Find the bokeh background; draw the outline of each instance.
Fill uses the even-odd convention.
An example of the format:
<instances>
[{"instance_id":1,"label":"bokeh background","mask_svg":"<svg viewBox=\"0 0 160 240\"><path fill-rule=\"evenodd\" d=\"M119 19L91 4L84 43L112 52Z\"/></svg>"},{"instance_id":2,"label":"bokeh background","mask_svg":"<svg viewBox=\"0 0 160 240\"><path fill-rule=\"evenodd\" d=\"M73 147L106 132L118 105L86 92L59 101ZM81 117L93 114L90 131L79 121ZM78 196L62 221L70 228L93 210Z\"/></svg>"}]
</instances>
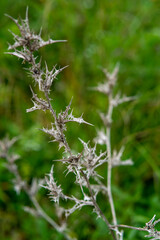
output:
<instances>
[{"instance_id":1,"label":"bokeh background","mask_svg":"<svg viewBox=\"0 0 160 240\"><path fill-rule=\"evenodd\" d=\"M113 172L113 194L119 223L142 227L155 214L160 218L160 99L160 2L155 0L105 0L38 0L32 1L22 0L1 0L0 9L0 125L0 137L11 136L9 137L20 136L19 140L12 150L21 155L21 159L18 163L19 169L24 179L30 182L33 177L43 178L49 171L54 159L62 158L62 151L57 152L57 143L49 143L49 138L37 129L50 125L50 116L42 112L26 113L26 109L32 106L29 86L32 82L21 63L16 57L4 54L7 50L8 42L12 43L12 37L8 30L18 33L17 28L11 20L3 15L6 13L16 18L20 15L25 16L26 6L29 6L29 17L31 26L37 33L42 25L42 35L46 41L49 37L56 39L67 39L68 43L61 43L43 48L40 53L47 62L50 68L54 65L60 66L69 65L58 78L53 87L53 104L57 112L65 108L73 95L73 106L75 115L78 116L84 113L84 119L92 123L96 127L72 124L68 126L67 138L74 151L80 151L82 147L77 137L87 141L91 141L96 135L96 131L102 124L98 114L99 111L105 111L107 104L107 99L102 95L88 89L105 79L101 69L105 68L112 71L116 63L120 63L119 79L117 87L123 94L139 96L136 101L119 106L115 112L112 133L112 149L119 150L122 145L126 145L124 159L131 157L135 166L115 168ZM3 159L0 163L0 240L44 240L49 239L60 240L65 238L52 229L44 220L35 218L23 211L23 206L32 206L25 193L18 195L14 192L12 184L12 175L5 169ZM68 218L68 224L71 228L72 234L79 239L89 240L110 239L105 225L101 219L97 219L95 214L90 209L85 207ZM65 178L63 174L65 167L56 162L55 172L58 182L62 184L62 188L69 194L79 194L77 189L71 177ZM55 219L55 205L48 199L46 191L42 190L37 197L45 210ZM124 239L132 240L143 239L144 233L129 230L125 230ZM107 199L102 195L98 197L99 204L107 217L111 219ZM106 170L104 166L100 171L106 182Z\"/></svg>"}]
</instances>

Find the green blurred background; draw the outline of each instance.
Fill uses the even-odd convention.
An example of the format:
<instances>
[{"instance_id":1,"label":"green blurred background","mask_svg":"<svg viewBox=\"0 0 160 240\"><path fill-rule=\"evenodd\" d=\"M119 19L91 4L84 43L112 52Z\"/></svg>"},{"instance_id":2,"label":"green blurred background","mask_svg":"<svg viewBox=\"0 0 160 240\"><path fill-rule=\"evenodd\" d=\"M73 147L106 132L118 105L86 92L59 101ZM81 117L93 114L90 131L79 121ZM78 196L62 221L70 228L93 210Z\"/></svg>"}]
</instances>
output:
<instances>
[{"instance_id":1,"label":"green blurred background","mask_svg":"<svg viewBox=\"0 0 160 240\"><path fill-rule=\"evenodd\" d=\"M72 124L68 126L67 136L69 143L75 151L80 151L82 147L77 137L81 137L85 142L96 137L96 131L102 124L97 111L105 111L108 102L103 95L89 90L89 88L104 80L104 76L101 70L102 66L112 71L116 63L120 63L119 81L117 87L123 94L139 96L136 101L124 104L115 111L112 135L112 148L119 150L122 145L126 143L126 149L124 153L124 158L132 157L135 166L115 168L113 172L113 194L119 223L142 227L156 213L158 219L160 215L160 136L160 5L160 1L156 0L76 0L38 0L32 1L22 0L1 0L0 9L0 104L0 137L3 138L7 133L10 137L19 136L21 137L12 150L21 155L21 159L18 163L19 169L23 177L30 183L33 177L43 178L49 171L54 159L61 158L63 151L57 152L57 143L49 143L49 138L37 129L50 125L50 115L41 112L26 113L26 109L32 106L29 86L32 82L17 57L3 54L7 51L8 42L13 43L12 37L8 30L19 33L13 22L3 15L6 13L16 18L20 15L25 16L26 6L29 6L29 17L31 26L37 33L42 25L42 36L46 40L50 37L56 39L67 39L68 43L62 43L42 48L40 53L47 62L50 68L54 65L60 66L69 65L58 78L53 87L53 104L57 112L65 108L73 95L73 106L75 115L78 116L84 113L84 119L92 123L96 127ZM32 206L26 194L16 195L11 182L12 176L4 167L4 161L0 160L0 240L46 240L51 239L58 240L65 239L52 229L44 220L35 218L23 211L23 206ZM91 208L85 207L68 218L68 226L71 227L72 234L81 240L98 240L111 239L105 225L101 219L97 219ZM62 188L69 194L79 195L77 188L74 184L71 177L64 178L64 166L56 163L55 172L58 182L62 184ZM55 219L55 212L53 203L49 201L46 195L46 191L42 190L38 196L39 201L50 215ZM144 233L129 230L125 230L124 239L130 240L143 239ZM111 219L109 208L106 198L100 194L98 201L106 216ZM106 169L102 167L99 171L104 177L104 184L106 181Z\"/></svg>"}]
</instances>

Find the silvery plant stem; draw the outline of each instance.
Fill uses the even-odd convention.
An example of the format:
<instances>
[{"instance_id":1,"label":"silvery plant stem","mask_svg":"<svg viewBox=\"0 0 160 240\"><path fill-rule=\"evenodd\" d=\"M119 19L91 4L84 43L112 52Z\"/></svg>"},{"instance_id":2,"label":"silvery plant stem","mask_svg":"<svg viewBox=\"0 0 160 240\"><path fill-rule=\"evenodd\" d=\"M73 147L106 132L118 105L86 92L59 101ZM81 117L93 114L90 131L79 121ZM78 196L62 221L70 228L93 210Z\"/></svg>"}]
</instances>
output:
<instances>
[{"instance_id":1,"label":"silvery plant stem","mask_svg":"<svg viewBox=\"0 0 160 240\"><path fill-rule=\"evenodd\" d=\"M106 128L106 136L107 134L106 141L107 154L108 160L107 177L107 181L108 197L110 205L113 220L113 224L116 225L117 225L117 221L116 214L115 210L114 203L112 195L111 185L112 171L112 160L111 143L111 127L108 123L108 126ZM112 122L112 118L113 106L111 103L112 96L110 96L109 99L109 105L108 112L107 116L109 120L109 122ZM116 226L115 231L116 229L116 233L118 232L118 228ZM119 237L117 233L116 236L117 240L119 239Z\"/></svg>"},{"instance_id":2,"label":"silvery plant stem","mask_svg":"<svg viewBox=\"0 0 160 240\"><path fill-rule=\"evenodd\" d=\"M73 238L69 238L71 237L66 233L63 230L52 218L48 216L44 210L42 208L35 197L34 196L30 196L30 199L34 206L37 211L37 213L53 227L56 231L60 233L64 236L66 240L73 240Z\"/></svg>"}]
</instances>

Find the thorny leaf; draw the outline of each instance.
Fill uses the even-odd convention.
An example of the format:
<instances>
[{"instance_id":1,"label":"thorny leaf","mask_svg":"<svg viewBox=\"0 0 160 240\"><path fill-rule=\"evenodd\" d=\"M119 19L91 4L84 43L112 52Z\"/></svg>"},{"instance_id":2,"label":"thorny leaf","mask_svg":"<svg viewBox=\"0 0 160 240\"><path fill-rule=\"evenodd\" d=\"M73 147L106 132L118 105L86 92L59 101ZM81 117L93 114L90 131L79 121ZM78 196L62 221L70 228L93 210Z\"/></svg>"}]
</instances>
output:
<instances>
[{"instance_id":1,"label":"thorny leaf","mask_svg":"<svg viewBox=\"0 0 160 240\"><path fill-rule=\"evenodd\" d=\"M78 153L80 154L70 156L67 158L66 158L55 160L53 161L59 161L64 163L67 164L74 166L78 166L77 165L80 160L82 156L82 153Z\"/></svg>"},{"instance_id":2,"label":"thorny leaf","mask_svg":"<svg viewBox=\"0 0 160 240\"><path fill-rule=\"evenodd\" d=\"M21 53L23 52L17 51L13 52L6 52L6 54L14 55L15 56L19 58L22 58L23 60L27 60L26 56Z\"/></svg>"},{"instance_id":3,"label":"thorny leaf","mask_svg":"<svg viewBox=\"0 0 160 240\"><path fill-rule=\"evenodd\" d=\"M34 93L31 87L30 87L32 94L32 101L34 105L32 108L26 110L27 112L31 112L36 110L40 110L44 111L48 110L50 106L49 106L48 102L43 99L37 97L37 94Z\"/></svg>"},{"instance_id":4,"label":"thorny leaf","mask_svg":"<svg viewBox=\"0 0 160 240\"><path fill-rule=\"evenodd\" d=\"M40 67L41 63L39 62L40 63L35 63L35 64L31 66L29 70L30 70L31 75L35 81L39 86L39 90L44 92L45 91L50 92L50 89L55 78L56 79L58 75L58 74L64 70L64 69L68 67L69 66L65 66L61 68L58 69L57 70L55 65L50 72L48 69L47 63L45 63L45 71L40 69Z\"/></svg>"},{"instance_id":5,"label":"thorny leaf","mask_svg":"<svg viewBox=\"0 0 160 240\"><path fill-rule=\"evenodd\" d=\"M114 150L113 152L112 161L112 167L113 167L124 165L133 165L133 161L131 159L123 160L123 162L121 158L122 156L124 151L124 147L123 145L118 153L116 153L118 152Z\"/></svg>"},{"instance_id":6,"label":"thorny leaf","mask_svg":"<svg viewBox=\"0 0 160 240\"><path fill-rule=\"evenodd\" d=\"M80 209L84 206L88 205L92 205L93 207L93 203L90 197L87 197L85 194L83 200L77 199L77 198L73 196L69 197L63 194L62 191L60 184L59 186L58 186L54 179L53 174L53 165L50 172L45 178L46 185L42 185L40 186L48 190L49 190L49 196L54 202L59 204L59 199L61 198L67 200L67 199L75 202L75 205L70 209L65 210L65 215L68 216L75 211L75 210Z\"/></svg>"},{"instance_id":7,"label":"thorny leaf","mask_svg":"<svg viewBox=\"0 0 160 240\"><path fill-rule=\"evenodd\" d=\"M52 201L57 202L59 205L59 199L62 198L64 199L65 197L63 193L62 192L61 186L60 185L58 186L54 179L53 175L53 171L54 165L52 165L50 172L45 178L45 180L46 184L44 185L42 185L40 186L48 190L49 190L49 194L48 194Z\"/></svg>"},{"instance_id":8,"label":"thorny leaf","mask_svg":"<svg viewBox=\"0 0 160 240\"><path fill-rule=\"evenodd\" d=\"M136 99L138 98L136 96L132 96L128 97L124 95L125 96L121 96L120 93L116 93L118 94L112 99L111 104L115 107L123 103L135 100Z\"/></svg>"},{"instance_id":9,"label":"thorny leaf","mask_svg":"<svg viewBox=\"0 0 160 240\"><path fill-rule=\"evenodd\" d=\"M107 95L109 95L110 91L110 90L108 82L103 82L105 83L99 83L97 87L93 87L92 90L93 90L103 93Z\"/></svg>"},{"instance_id":10,"label":"thorny leaf","mask_svg":"<svg viewBox=\"0 0 160 240\"><path fill-rule=\"evenodd\" d=\"M151 240L156 240L160 239L160 231L158 231L155 229L155 225L160 222L160 219L159 219L155 221L155 219L156 215L154 215L152 219L147 223L146 224L144 228L147 232L148 230L148 235L144 235L146 236L144 237L151 238Z\"/></svg>"},{"instance_id":11,"label":"thorny leaf","mask_svg":"<svg viewBox=\"0 0 160 240\"><path fill-rule=\"evenodd\" d=\"M102 120L104 124L104 126L109 127L111 127L112 121L112 119L107 115L109 114L105 114L100 112L99 114L101 119L102 119Z\"/></svg>"},{"instance_id":12,"label":"thorny leaf","mask_svg":"<svg viewBox=\"0 0 160 240\"><path fill-rule=\"evenodd\" d=\"M59 113L58 117L58 121L61 127L65 129L64 126L67 122L76 122L80 124L85 123L83 124L87 124L93 126L93 125L87 122L82 118L83 115L80 115L82 116L78 118L74 117L73 114L73 110L71 110L71 108L72 98L69 104L66 108L64 112ZM68 112L71 111L70 113Z\"/></svg>"},{"instance_id":13,"label":"thorny leaf","mask_svg":"<svg viewBox=\"0 0 160 240\"><path fill-rule=\"evenodd\" d=\"M103 71L106 77L110 83L114 86L116 83L119 70L119 64L116 64L116 65L113 71L111 72L113 73L109 73L107 69L103 69Z\"/></svg>"},{"instance_id":14,"label":"thorny leaf","mask_svg":"<svg viewBox=\"0 0 160 240\"><path fill-rule=\"evenodd\" d=\"M2 140L0 140L0 151L3 153L9 152L7 151L13 146L11 145L15 145L14 144L18 139L18 137L13 137L15 138L10 139L7 137L6 137Z\"/></svg>"},{"instance_id":15,"label":"thorny leaf","mask_svg":"<svg viewBox=\"0 0 160 240\"><path fill-rule=\"evenodd\" d=\"M83 120L85 119L82 118L83 114L78 118L74 117L73 115L73 111L71 111L71 112L68 116L68 120L67 118L66 122L76 122L80 124L85 123L83 124L87 124L93 126L93 125Z\"/></svg>"},{"instance_id":16,"label":"thorny leaf","mask_svg":"<svg viewBox=\"0 0 160 240\"><path fill-rule=\"evenodd\" d=\"M52 138L53 136L53 140L50 141L53 142L58 142L59 144L59 148L60 150L63 146L67 152L65 141L64 143L64 139L62 133L60 128L59 130L53 122L52 124L52 128L50 129L45 128L41 129L39 129L47 134L49 134Z\"/></svg>"},{"instance_id":17,"label":"thorny leaf","mask_svg":"<svg viewBox=\"0 0 160 240\"><path fill-rule=\"evenodd\" d=\"M42 90L46 90L49 91L54 79L56 79L57 75L61 72L66 68L68 67L68 65L63 67L59 69L56 69L55 65L50 72L48 69L47 64L48 63L45 63L46 67L46 69L44 73L44 80L42 82Z\"/></svg>"},{"instance_id":18,"label":"thorny leaf","mask_svg":"<svg viewBox=\"0 0 160 240\"><path fill-rule=\"evenodd\" d=\"M12 17L6 14L6 16L10 18L17 26L19 29L21 36L15 35L13 32L14 40L15 41L13 45L10 44L8 49L10 50L14 49L14 50L19 47L25 47L29 48L31 52L35 51L44 46L59 42L66 42L66 40L55 40L49 39L48 41L44 41L41 37L41 30L39 34L39 35L34 34L30 29L28 17L28 7L26 10L26 15L25 19L21 19L20 17L20 20L15 19Z\"/></svg>"},{"instance_id":19,"label":"thorny leaf","mask_svg":"<svg viewBox=\"0 0 160 240\"><path fill-rule=\"evenodd\" d=\"M96 195L97 196L99 192L101 192L105 195L108 194L108 191L106 186L101 184L90 184L92 190L94 194L95 199L96 199Z\"/></svg>"},{"instance_id":20,"label":"thorny leaf","mask_svg":"<svg viewBox=\"0 0 160 240\"><path fill-rule=\"evenodd\" d=\"M119 69L119 65L116 65L116 66L113 71L114 72L110 73L105 69L103 69L103 71L106 77L106 79L103 83L99 83L97 87L91 88L94 90L96 90L102 93L103 93L108 96L111 94L112 90L116 83L117 79L117 77Z\"/></svg>"},{"instance_id":21,"label":"thorny leaf","mask_svg":"<svg viewBox=\"0 0 160 240\"><path fill-rule=\"evenodd\" d=\"M98 137L94 138L94 142L97 144L104 145L102 144L106 144L107 140L107 138L106 134L104 130L101 130L97 131L97 136Z\"/></svg>"},{"instance_id":22,"label":"thorny leaf","mask_svg":"<svg viewBox=\"0 0 160 240\"><path fill-rule=\"evenodd\" d=\"M22 189L26 188L27 184L26 185L26 181L23 181L18 171L18 168L15 162L19 157L18 155L9 153L9 151L12 145L16 142L18 138L17 137L10 139L7 137L0 141L0 157L5 158L7 163L6 162L5 167L14 175L14 179L12 181L14 185L14 188L17 194L19 194L21 190Z\"/></svg>"},{"instance_id":23,"label":"thorny leaf","mask_svg":"<svg viewBox=\"0 0 160 240\"><path fill-rule=\"evenodd\" d=\"M99 157L96 153L96 144L92 149L89 145L89 143L86 143L80 139L79 139L83 145L84 148L83 153L82 163L81 163L83 167L85 167L84 173L85 172L88 178L92 176L92 177L97 176L101 177L95 171L95 169L108 161L106 158L106 152L100 153Z\"/></svg>"},{"instance_id":24,"label":"thorny leaf","mask_svg":"<svg viewBox=\"0 0 160 240\"><path fill-rule=\"evenodd\" d=\"M74 212L74 211L79 210L84 206L90 205L88 206L93 206L93 202L92 202L91 198L87 197L89 198L82 200L80 200L74 197L72 197L75 202L75 204L72 208L68 209L65 210L65 213L66 217L67 217Z\"/></svg>"}]
</instances>

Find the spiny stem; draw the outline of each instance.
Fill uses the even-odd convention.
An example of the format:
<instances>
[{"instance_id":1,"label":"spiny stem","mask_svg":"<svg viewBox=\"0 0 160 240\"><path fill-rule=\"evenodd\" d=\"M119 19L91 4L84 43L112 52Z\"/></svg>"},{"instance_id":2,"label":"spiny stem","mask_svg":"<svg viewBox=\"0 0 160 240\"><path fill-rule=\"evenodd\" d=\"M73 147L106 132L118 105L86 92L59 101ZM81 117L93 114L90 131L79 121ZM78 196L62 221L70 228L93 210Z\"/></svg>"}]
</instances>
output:
<instances>
[{"instance_id":1,"label":"spiny stem","mask_svg":"<svg viewBox=\"0 0 160 240\"><path fill-rule=\"evenodd\" d=\"M51 112L54 118L55 122L56 128L58 128L60 132L63 139L64 144L69 154L72 155L71 150L68 144L65 136L63 132L64 131L61 131L60 127L59 129L58 120L56 114L53 108L52 107L50 99L47 91L44 91L46 99L48 103L50 112Z\"/></svg>"},{"instance_id":2,"label":"spiny stem","mask_svg":"<svg viewBox=\"0 0 160 240\"><path fill-rule=\"evenodd\" d=\"M48 103L50 112L51 112L54 118L56 123L57 123L57 117L55 112L53 108L52 107L49 96L47 91L44 91L46 99Z\"/></svg>"},{"instance_id":3,"label":"spiny stem","mask_svg":"<svg viewBox=\"0 0 160 240\"><path fill-rule=\"evenodd\" d=\"M109 222L100 208L97 203L95 199L91 188L90 185L89 181L87 177L83 171L81 169L81 172L86 181L88 188L89 191L92 199L92 201L94 205L94 206L97 210L104 221L108 227L110 231L110 233L111 233L114 240L116 240L115 234L114 233Z\"/></svg>"}]
</instances>

